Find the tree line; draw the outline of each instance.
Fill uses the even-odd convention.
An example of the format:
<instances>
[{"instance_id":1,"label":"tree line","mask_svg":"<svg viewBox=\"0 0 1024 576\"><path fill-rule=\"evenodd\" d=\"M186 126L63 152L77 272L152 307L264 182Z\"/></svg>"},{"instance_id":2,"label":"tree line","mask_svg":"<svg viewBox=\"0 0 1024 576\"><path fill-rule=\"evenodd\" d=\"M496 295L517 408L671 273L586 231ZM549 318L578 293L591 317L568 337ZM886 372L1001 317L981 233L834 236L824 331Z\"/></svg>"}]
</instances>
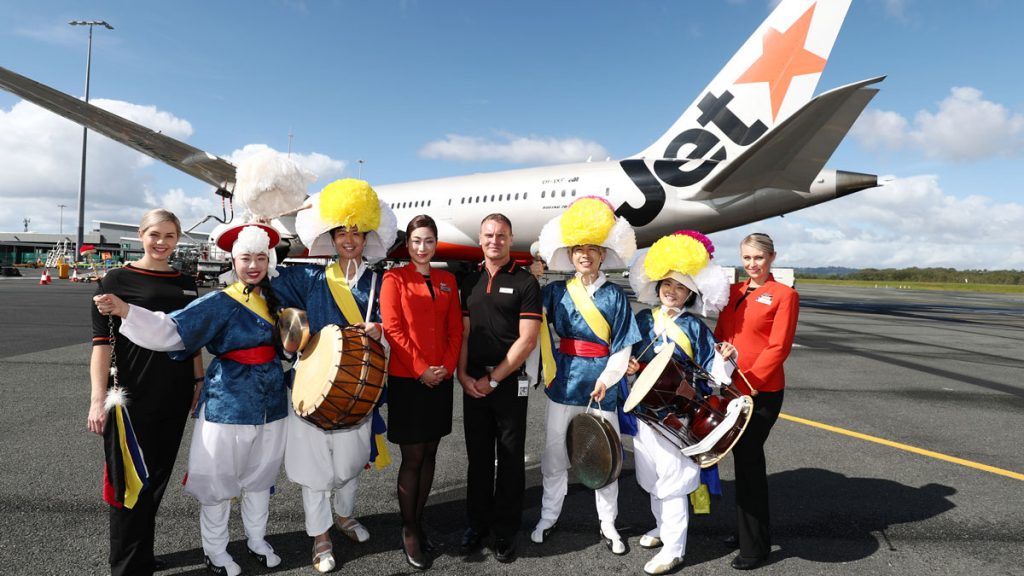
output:
<instances>
[{"instance_id":1,"label":"tree line","mask_svg":"<svg viewBox=\"0 0 1024 576\"><path fill-rule=\"evenodd\" d=\"M821 274L797 272L798 277L804 278L897 282L962 283L1010 285L1024 285L1024 271L1004 270L991 271L987 270L958 270L951 268L914 268L884 269L867 268L836 274Z\"/></svg>"}]
</instances>

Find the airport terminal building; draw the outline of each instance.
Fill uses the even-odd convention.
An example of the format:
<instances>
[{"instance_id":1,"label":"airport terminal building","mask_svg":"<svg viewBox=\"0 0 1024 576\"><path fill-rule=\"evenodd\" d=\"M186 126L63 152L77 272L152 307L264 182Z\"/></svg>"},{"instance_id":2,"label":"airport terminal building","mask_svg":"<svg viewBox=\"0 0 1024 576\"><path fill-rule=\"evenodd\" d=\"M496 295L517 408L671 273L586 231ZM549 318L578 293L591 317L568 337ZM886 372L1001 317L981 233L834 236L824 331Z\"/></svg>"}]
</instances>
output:
<instances>
[{"instance_id":1,"label":"airport terminal building","mask_svg":"<svg viewBox=\"0 0 1024 576\"><path fill-rule=\"evenodd\" d=\"M83 244L95 246L95 253L90 260L115 265L140 258L143 254L137 225L105 221L93 221L97 228L83 235ZM31 266L45 263L50 252L66 241L69 252L73 249L75 239L73 234L42 233L30 232L0 232L0 266ZM208 240L208 234L191 232L179 242L179 247L194 247L198 251Z\"/></svg>"}]
</instances>

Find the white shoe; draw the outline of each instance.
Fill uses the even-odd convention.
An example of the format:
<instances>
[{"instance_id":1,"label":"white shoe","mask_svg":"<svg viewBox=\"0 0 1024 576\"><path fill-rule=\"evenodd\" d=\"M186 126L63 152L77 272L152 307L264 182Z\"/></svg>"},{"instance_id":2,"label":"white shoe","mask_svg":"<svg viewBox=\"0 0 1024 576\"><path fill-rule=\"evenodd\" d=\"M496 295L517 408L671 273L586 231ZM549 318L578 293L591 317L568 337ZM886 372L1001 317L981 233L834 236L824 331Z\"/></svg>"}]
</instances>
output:
<instances>
[{"instance_id":1,"label":"white shoe","mask_svg":"<svg viewBox=\"0 0 1024 576\"><path fill-rule=\"evenodd\" d=\"M659 575L664 574L683 564L683 557L674 557L664 551L656 555L644 565L644 573L652 575Z\"/></svg>"},{"instance_id":2,"label":"white shoe","mask_svg":"<svg viewBox=\"0 0 1024 576\"><path fill-rule=\"evenodd\" d=\"M364 543L368 541L370 537L368 530L354 517L345 518L335 515L335 525L343 534L351 540L357 543Z\"/></svg>"},{"instance_id":3,"label":"white shoe","mask_svg":"<svg viewBox=\"0 0 1024 576\"><path fill-rule=\"evenodd\" d=\"M220 564L215 564L213 559L208 556L204 558L209 572L217 576L239 576L242 572L240 566L234 562L230 555L226 553L218 555L218 561L223 562Z\"/></svg>"},{"instance_id":4,"label":"white shoe","mask_svg":"<svg viewBox=\"0 0 1024 576\"><path fill-rule=\"evenodd\" d=\"M541 520L535 528L530 537L531 541L537 544L541 544L546 540L548 536L554 529L554 523L548 523L547 521Z\"/></svg>"},{"instance_id":5,"label":"white shoe","mask_svg":"<svg viewBox=\"0 0 1024 576\"><path fill-rule=\"evenodd\" d=\"M336 566L336 561L333 555L332 543L329 540L318 544L314 542L312 565L319 573L326 573L332 571Z\"/></svg>"},{"instance_id":6,"label":"white shoe","mask_svg":"<svg viewBox=\"0 0 1024 576\"><path fill-rule=\"evenodd\" d=\"M264 540L254 543L250 542L247 543L247 549L250 555L257 559L262 565L268 568L272 568L281 564L282 560L279 556L275 554L272 547Z\"/></svg>"},{"instance_id":7,"label":"white shoe","mask_svg":"<svg viewBox=\"0 0 1024 576\"><path fill-rule=\"evenodd\" d=\"M663 543L659 536L649 533L642 536L639 540L639 546L646 549L652 549L660 547L664 544Z\"/></svg>"},{"instance_id":8,"label":"white shoe","mask_svg":"<svg viewBox=\"0 0 1024 576\"><path fill-rule=\"evenodd\" d=\"M613 523L607 522L602 522L600 532L606 545L613 554L618 555L624 555L628 552L625 543L619 534Z\"/></svg>"}]
</instances>

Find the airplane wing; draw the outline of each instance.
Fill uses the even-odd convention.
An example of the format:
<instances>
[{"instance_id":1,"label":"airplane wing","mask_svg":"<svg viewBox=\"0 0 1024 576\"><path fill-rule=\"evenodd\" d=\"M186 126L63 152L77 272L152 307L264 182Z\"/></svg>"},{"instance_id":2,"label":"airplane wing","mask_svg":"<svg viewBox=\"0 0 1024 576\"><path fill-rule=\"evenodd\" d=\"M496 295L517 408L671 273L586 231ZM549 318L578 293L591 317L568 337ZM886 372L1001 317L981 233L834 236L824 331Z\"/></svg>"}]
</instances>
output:
<instances>
[{"instance_id":1,"label":"airplane wing","mask_svg":"<svg viewBox=\"0 0 1024 576\"><path fill-rule=\"evenodd\" d=\"M165 163L218 188L219 193L229 196L234 184L236 168L230 162L148 128L4 68L0 66L0 87L28 101Z\"/></svg>"},{"instance_id":2,"label":"airplane wing","mask_svg":"<svg viewBox=\"0 0 1024 576\"><path fill-rule=\"evenodd\" d=\"M806 191L863 110L879 89L866 87L881 81L886 77L881 76L840 87L824 93L813 99L751 146L702 186L703 191L694 198L719 197L748 192L761 188L774 188Z\"/></svg>"}]
</instances>

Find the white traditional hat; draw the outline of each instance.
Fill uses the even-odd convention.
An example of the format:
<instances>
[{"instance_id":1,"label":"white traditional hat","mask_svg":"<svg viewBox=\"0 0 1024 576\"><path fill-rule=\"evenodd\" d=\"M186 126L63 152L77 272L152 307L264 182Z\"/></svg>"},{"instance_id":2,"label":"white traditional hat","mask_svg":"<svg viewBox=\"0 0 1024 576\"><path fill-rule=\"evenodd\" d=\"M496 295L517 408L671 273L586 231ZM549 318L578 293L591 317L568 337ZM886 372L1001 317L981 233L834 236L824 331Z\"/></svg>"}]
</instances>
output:
<instances>
[{"instance_id":1,"label":"white traditional hat","mask_svg":"<svg viewBox=\"0 0 1024 576\"><path fill-rule=\"evenodd\" d=\"M267 276L271 278L278 276L276 254L274 248L280 240L280 233L272 227L264 224L256 223L242 223L238 224L230 224L225 228L219 231L215 230L217 247L231 253L232 259L242 254L266 254L269 260ZM239 277L234 268L234 261L230 270L220 276L220 280L226 284L230 284L237 281Z\"/></svg>"},{"instance_id":2,"label":"white traditional hat","mask_svg":"<svg viewBox=\"0 0 1024 576\"><path fill-rule=\"evenodd\" d=\"M338 180L329 184L319 193L313 195L310 199L311 208L298 212L296 219L296 232L307 247L311 257L329 257L337 254L331 233L333 229L340 227L355 228L367 236L362 255L370 262L375 262L386 257L397 237L397 218L389 206L379 199L372 187L366 181L349 178Z\"/></svg>"},{"instance_id":3,"label":"white traditional hat","mask_svg":"<svg viewBox=\"0 0 1024 576\"><path fill-rule=\"evenodd\" d=\"M539 239L539 252L551 271L569 272L574 270L570 253L571 247L583 245L594 245L606 248L607 252L603 265L604 269L624 269L636 250L635 232L625 218L615 216L612 206L605 199L594 196L586 196L576 200L560 215L552 219L542 228Z\"/></svg>"},{"instance_id":4,"label":"white traditional hat","mask_svg":"<svg viewBox=\"0 0 1024 576\"><path fill-rule=\"evenodd\" d=\"M630 270L629 281L639 302L657 306L660 301L657 292L657 283L666 278L671 278L683 284L695 294L696 298L690 309L703 316L720 311L729 300L729 283L722 268L716 263L712 262L714 247L709 238L694 230L678 231L655 242L642 259L638 258Z\"/></svg>"}]
</instances>

